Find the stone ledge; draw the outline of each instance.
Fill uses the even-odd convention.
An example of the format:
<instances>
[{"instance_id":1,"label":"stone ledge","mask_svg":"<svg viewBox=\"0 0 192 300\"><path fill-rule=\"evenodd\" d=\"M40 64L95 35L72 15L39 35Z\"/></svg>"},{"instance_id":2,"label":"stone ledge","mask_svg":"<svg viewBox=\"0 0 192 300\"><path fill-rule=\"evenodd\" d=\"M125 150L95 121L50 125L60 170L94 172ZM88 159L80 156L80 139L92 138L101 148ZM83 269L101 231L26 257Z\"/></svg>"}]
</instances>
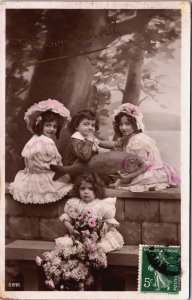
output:
<instances>
[{"instance_id":1,"label":"stone ledge","mask_svg":"<svg viewBox=\"0 0 192 300\"><path fill-rule=\"evenodd\" d=\"M154 200L156 199L161 200L168 200L166 199L173 200L179 200L181 199L180 188L168 188L164 190L158 191L138 192L130 192L125 190L121 190L105 188L105 196L108 197L112 197L138 199L143 200L141 199Z\"/></svg>"},{"instance_id":2,"label":"stone ledge","mask_svg":"<svg viewBox=\"0 0 192 300\"><path fill-rule=\"evenodd\" d=\"M20 240L14 240L14 241L7 244L6 245L6 250L5 254L6 260L25 260L29 261L34 260L36 256L42 255L43 252L53 250L55 246L55 242L51 241L40 241ZM111 252L107 254L108 262L109 265L136 266L138 265L138 256L139 250L138 246L125 245L122 249Z\"/></svg>"},{"instance_id":3,"label":"stone ledge","mask_svg":"<svg viewBox=\"0 0 192 300\"><path fill-rule=\"evenodd\" d=\"M164 190L158 191L138 192L130 192L125 190L121 190L106 188L105 191L105 196L108 197L128 198L145 199L149 199L147 200L154 199L152 200L157 199L162 200L160 199L167 200L165 199L174 200L179 200L181 199L181 195L180 188L179 187L175 188L168 188ZM9 184L7 181L5 184L5 194L10 194L8 188Z\"/></svg>"}]
</instances>

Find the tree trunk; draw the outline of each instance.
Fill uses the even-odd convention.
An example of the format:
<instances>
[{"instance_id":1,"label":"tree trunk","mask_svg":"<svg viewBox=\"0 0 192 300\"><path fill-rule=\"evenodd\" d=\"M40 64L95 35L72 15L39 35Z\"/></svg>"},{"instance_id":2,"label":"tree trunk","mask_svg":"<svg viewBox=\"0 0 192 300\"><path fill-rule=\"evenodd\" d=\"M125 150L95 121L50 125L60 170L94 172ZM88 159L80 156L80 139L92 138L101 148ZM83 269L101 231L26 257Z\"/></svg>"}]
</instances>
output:
<instances>
[{"instance_id":1,"label":"tree trunk","mask_svg":"<svg viewBox=\"0 0 192 300\"><path fill-rule=\"evenodd\" d=\"M136 31L140 31L142 27L151 17L144 11L139 11L136 16L129 20L112 25L107 18L107 10L91 10L50 10L47 17L48 37L44 48L41 55L40 60L47 60L64 56L68 56L68 58L58 59L35 65L34 73L32 78L28 95L18 116L18 133L22 133L17 141L20 152L31 135L26 129L26 125L23 119L24 114L29 107L36 102L50 98L60 100L70 111L73 116L78 110L93 108L95 104L95 94L91 84L93 76L93 67L89 60L89 56L98 56L100 50L106 47L111 42L122 35L132 33ZM63 129L58 146L63 158L65 155L66 147L68 138L66 133ZM129 71L133 73L139 74L138 63L133 61ZM132 76L131 73L128 77L128 90L131 83L129 83ZM85 52L92 52L96 52L85 55ZM139 67L141 67L141 58Z\"/></svg>"},{"instance_id":2,"label":"tree trunk","mask_svg":"<svg viewBox=\"0 0 192 300\"><path fill-rule=\"evenodd\" d=\"M122 103L131 103L135 105L139 105L139 101L141 86L141 80L142 70L144 59L144 55L145 51L140 48L139 46L135 46L134 48L134 52L133 56L129 61L128 72L126 84L123 98Z\"/></svg>"},{"instance_id":3,"label":"tree trunk","mask_svg":"<svg viewBox=\"0 0 192 300\"><path fill-rule=\"evenodd\" d=\"M18 116L18 124L19 132L23 132L18 141L21 152L24 145L30 137L30 133L26 130L26 125L23 119L24 114L29 107L36 102L50 98L60 100L69 110L73 116L77 111L84 109L93 109L95 102L95 98L94 91L91 85L93 77L93 67L87 55L81 55L81 54L103 48L113 39L112 35L102 35L102 33L107 26L106 10L93 10L89 11L73 10L63 11L61 10L57 12L50 10L48 25L48 37L41 58L38 60L43 60L62 57L63 56L76 56L64 59L60 59L38 64L35 67L34 73L32 78L28 95ZM64 129L61 133L58 145L60 151L63 157L65 157L65 153L68 136ZM90 55L99 55L98 51ZM61 24L55 28L54 24Z\"/></svg>"}]
</instances>

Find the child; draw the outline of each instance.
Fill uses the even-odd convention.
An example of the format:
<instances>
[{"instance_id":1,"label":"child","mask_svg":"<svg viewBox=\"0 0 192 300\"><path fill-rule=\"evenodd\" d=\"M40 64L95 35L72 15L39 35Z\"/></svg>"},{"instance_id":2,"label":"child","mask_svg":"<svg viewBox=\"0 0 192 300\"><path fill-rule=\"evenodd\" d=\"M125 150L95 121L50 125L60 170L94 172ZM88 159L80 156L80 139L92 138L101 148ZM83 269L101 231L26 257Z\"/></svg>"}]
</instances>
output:
<instances>
[{"instance_id":1,"label":"child","mask_svg":"<svg viewBox=\"0 0 192 300\"><path fill-rule=\"evenodd\" d=\"M103 249L106 253L114 250L119 249L124 245L123 238L119 232L114 228L119 225L115 218L115 206L116 198L109 198L103 199L104 195L104 186L102 181L97 175L93 173L94 174L84 174L76 178L73 190L75 197L68 200L66 204L64 210L64 214L60 215L60 220L63 221L69 235L73 234L74 230L74 220L76 215L82 211L87 208L91 209L95 216L103 220L104 224L103 231L105 232L99 243ZM61 238L56 239L56 244L61 243L66 239L61 237Z\"/></svg>"},{"instance_id":2,"label":"child","mask_svg":"<svg viewBox=\"0 0 192 300\"><path fill-rule=\"evenodd\" d=\"M18 172L13 183L11 183L9 189L14 199L22 203L41 204L57 201L67 194L72 189L72 185L62 180L56 182L52 180L54 173L50 168L50 164L55 164L62 165L61 158L54 141L55 137L58 138L63 122L66 124L70 119L70 112L64 105L56 100L47 99L49 100L39 102L31 106L25 114L24 118L27 124L27 129L34 135L26 144L21 154L24 158L25 162L25 169Z\"/></svg>"},{"instance_id":3,"label":"child","mask_svg":"<svg viewBox=\"0 0 192 300\"><path fill-rule=\"evenodd\" d=\"M128 103L120 106L114 113L114 130L117 137L117 141L108 142L106 141L100 141L99 144L100 147L122 151L138 155L145 163L141 169L135 172L128 174L123 174L119 173L120 178L111 186L121 189L123 189L134 192L140 192L152 190L161 190L171 186L178 186L180 182L180 178L178 172L170 165L163 163L158 149L153 139L143 133L144 127L142 120L143 115L142 114L140 108L134 105Z\"/></svg>"},{"instance_id":4,"label":"child","mask_svg":"<svg viewBox=\"0 0 192 300\"><path fill-rule=\"evenodd\" d=\"M91 158L94 155L98 153L98 147L96 143L96 140L94 136L95 133L98 129L98 125L95 114L92 111L88 110L83 110L74 115L71 121L68 126L69 129L72 134L70 143L68 147L68 153L67 164L69 165L73 164L78 161L81 162L88 162Z\"/></svg>"}]
</instances>

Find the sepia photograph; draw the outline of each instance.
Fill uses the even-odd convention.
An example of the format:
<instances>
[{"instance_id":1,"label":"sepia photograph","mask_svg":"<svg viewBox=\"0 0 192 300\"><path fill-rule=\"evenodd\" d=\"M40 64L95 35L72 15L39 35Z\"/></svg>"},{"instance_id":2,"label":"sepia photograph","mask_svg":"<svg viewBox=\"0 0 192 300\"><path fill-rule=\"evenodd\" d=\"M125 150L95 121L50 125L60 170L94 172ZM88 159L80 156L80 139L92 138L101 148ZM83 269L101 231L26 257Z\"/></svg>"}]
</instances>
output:
<instances>
[{"instance_id":1,"label":"sepia photograph","mask_svg":"<svg viewBox=\"0 0 192 300\"><path fill-rule=\"evenodd\" d=\"M1 239L2 267L1 298L9 299L102 299L107 297L114 299L189 299L189 214L190 200L189 196L190 102L190 8L189 3L170 2L116 2L61 2L10 2L1 4L2 29L1 36L4 41L5 51L2 47L1 86L2 105L1 120L1 155L5 159L1 161L1 208L2 223Z\"/></svg>"}]
</instances>

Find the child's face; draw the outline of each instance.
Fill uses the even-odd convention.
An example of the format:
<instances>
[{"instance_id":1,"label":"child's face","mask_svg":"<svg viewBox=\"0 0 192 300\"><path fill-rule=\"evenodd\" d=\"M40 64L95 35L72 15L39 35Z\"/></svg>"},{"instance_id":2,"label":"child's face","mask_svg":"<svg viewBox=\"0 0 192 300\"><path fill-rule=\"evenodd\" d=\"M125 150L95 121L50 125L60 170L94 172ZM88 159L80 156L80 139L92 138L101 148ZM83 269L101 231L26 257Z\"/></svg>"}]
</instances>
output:
<instances>
[{"instance_id":1,"label":"child's face","mask_svg":"<svg viewBox=\"0 0 192 300\"><path fill-rule=\"evenodd\" d=\"M119 129L123 136L125 136L129 135L134 132L134 129L132 124L131 124L126 116L122 116L122 117L119 124Z\"/></svg>"},{"instance_id":2,"label":"child's face","mask_svg":"<svg viewBox=\"0 0 192 300\"><path fill-rule=\"evenodd\" d=\"M95 120L90 120L86 118L81 121L76 129L82 136L86 138L87 137L91 134L94 135L95 133Z\"/></svg>"},{"instance_id":3,"label":"child's face","mask_svg":"<svg viewBox=\"0 0 192 300\"><path fill-rule=\"evenodd\" d=\"M88 203L94 200L95 199L95 195L92 184L85 181L82 181L82 182L79 188L79 192L81 200L82 200L87 203Z\"/></svg>"},{"instance_id":4,"label":"child's face","mask_svg":"<svg viewBox=\"0 0 192 300\"><path fill-rule=\"evenodd\" d=\"M52 121L50 122L45 122L43 126L43 133L42 131L43 135L44 135L48 137L53 139L54 138L57 131L57 123L56 121Z\"/></svg>"}]
</instances>

